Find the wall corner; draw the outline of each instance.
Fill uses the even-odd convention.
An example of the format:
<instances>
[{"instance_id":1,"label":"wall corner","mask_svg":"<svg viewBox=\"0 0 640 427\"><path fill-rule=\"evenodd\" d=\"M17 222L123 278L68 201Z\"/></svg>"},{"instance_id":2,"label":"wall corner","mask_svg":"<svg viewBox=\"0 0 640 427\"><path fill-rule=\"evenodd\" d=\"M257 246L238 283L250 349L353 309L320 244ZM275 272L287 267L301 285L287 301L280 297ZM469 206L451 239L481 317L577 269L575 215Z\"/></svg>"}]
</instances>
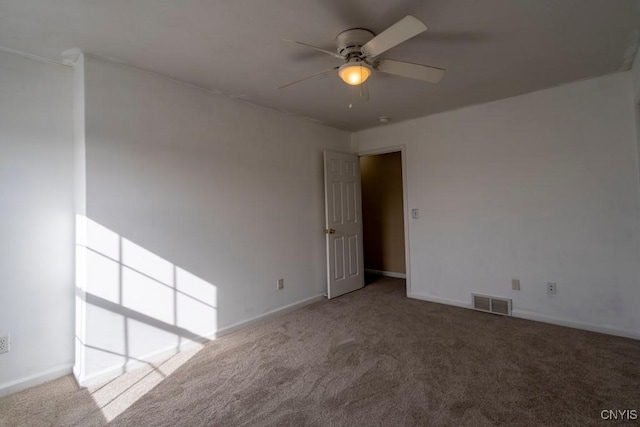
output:
<instances>
[{"instance_id":1,"label":"wall corner","mask_svg":"<svg viewBox=\"0 0 640 427\"><path fill-rule=\"evenodd\" d=\"M86 350L85 346L86 304L85 284L86 280L86 155L85 106L85 72L84 55L80 50L72 49L62 55L73 67L73 111L74 141L74 199L75 223L75 355L73 374L79 384L85 374L84 361Z\"/></svg>"},{"instance_id":2,"label":"wall corner","mask_svg":"<svg viewBox=\"0 0 640 427\"><path fill-rule=\"evenodd\" d=\"M357 154L359 149L358 138L358 133L353 131L350 135L350 145L351 153L353 154Z\"/></svg>"}]
</instances>

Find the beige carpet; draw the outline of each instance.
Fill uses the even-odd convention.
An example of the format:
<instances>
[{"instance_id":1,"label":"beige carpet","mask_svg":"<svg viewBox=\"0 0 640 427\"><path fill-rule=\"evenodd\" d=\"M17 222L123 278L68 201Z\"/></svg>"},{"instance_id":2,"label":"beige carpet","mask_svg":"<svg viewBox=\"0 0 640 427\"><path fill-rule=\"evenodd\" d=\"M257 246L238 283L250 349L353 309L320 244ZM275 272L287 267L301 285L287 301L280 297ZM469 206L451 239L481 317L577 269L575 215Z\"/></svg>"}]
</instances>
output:
<instances>
[{"instance_id":1,"label":"beige carpet","mask_svg":"<svg viewBox=\"0 0 640 427\"><path fill-rule=\"evenodd\" d=\"M111 424L118 426L263 426L312 426L511 425L622 425L618 422L599 420L602 409L640 409L640 341L632 340L466 310L406 298L403 280L382 278L362 290L331 301L323 301L211 342L185 362L189 355L178 356L161 365L129 373L103 386L79 390L70 376L0 399L0 426L75 425L103 425L117 413ZM155 375L157 379L148 392L140 384ZM107 396L96 397L116 384Z\"/></svg>"}]
</instances>

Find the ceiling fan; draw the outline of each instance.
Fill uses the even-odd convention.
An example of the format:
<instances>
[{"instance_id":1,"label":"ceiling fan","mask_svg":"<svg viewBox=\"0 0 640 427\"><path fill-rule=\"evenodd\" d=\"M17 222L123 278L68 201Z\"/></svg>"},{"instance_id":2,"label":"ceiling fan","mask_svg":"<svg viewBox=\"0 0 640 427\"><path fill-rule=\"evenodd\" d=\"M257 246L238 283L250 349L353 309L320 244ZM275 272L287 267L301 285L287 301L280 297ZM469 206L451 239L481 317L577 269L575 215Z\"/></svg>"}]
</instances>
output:
<instances>
[{"instance_id":1,"label":"ceiling fan","mask_svg":"<svg viewBox=\"0 0 640 427\"><path fill-rule=\"evenodd\" d=\"M432 83L437 83L442 79L446 69L383 58L376 58L381 54L415 36L427 30L426 25L414 16L408 15L403 18L376 36L372 31L366 29L356 28L343 31L336 36L337 51L334 52L302 42L290 40L285 41L308 47L345 61L342 65L330 68L278 87L282 89L315 77L334 72L338 70L339 77L348 85L362 87L374 70L385 73ZM360 89L359 97L368 99L368 93Z\"/></svg>"}]
</instances>

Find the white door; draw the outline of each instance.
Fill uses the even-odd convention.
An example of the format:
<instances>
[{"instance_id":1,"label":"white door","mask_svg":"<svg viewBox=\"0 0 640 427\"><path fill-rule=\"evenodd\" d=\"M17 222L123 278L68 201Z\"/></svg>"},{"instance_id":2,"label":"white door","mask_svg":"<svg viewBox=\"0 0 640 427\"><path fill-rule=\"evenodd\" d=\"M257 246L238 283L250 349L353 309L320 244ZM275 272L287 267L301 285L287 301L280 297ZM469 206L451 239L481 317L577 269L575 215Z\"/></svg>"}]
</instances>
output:
<instances>
[{"instance_id":1,"label":"white door","mask_svg":"<svg viewBox=\"0 0 640 427\"><path fill-rule=\"evenodd\" d=\"M324 156L326 234L328 285L328 298L333 298L364 287L364 266L362 244L363 230L362 226L360 174L358 157L350 154L325 151Z\"/></svg>"}]
</instances>

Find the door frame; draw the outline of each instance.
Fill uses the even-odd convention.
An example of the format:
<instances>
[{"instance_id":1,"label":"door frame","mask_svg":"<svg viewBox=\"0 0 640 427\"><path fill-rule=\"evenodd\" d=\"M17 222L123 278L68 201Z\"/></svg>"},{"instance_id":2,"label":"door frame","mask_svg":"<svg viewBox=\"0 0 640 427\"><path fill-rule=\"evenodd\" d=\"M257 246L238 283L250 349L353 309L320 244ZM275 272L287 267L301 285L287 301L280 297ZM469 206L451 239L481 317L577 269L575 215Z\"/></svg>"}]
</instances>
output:
<instances>
[{"instance_id":1,"label":"door frame","mask_svg":"<svg viewBox=\"0 0 640 427\"><path fill-rule=\"evenodd\" d=\"M409 231L410 212L408 202L407 171L406 144L400 144L402 145L389 146L377 149L365 150L358 151L354 154L359 157L376 155L397 152L401 153L402 184L403 190L404 241L405 247L406 292L408 297L412 295L411 288L410 250Z\"/></svg>"}]
</instances>

